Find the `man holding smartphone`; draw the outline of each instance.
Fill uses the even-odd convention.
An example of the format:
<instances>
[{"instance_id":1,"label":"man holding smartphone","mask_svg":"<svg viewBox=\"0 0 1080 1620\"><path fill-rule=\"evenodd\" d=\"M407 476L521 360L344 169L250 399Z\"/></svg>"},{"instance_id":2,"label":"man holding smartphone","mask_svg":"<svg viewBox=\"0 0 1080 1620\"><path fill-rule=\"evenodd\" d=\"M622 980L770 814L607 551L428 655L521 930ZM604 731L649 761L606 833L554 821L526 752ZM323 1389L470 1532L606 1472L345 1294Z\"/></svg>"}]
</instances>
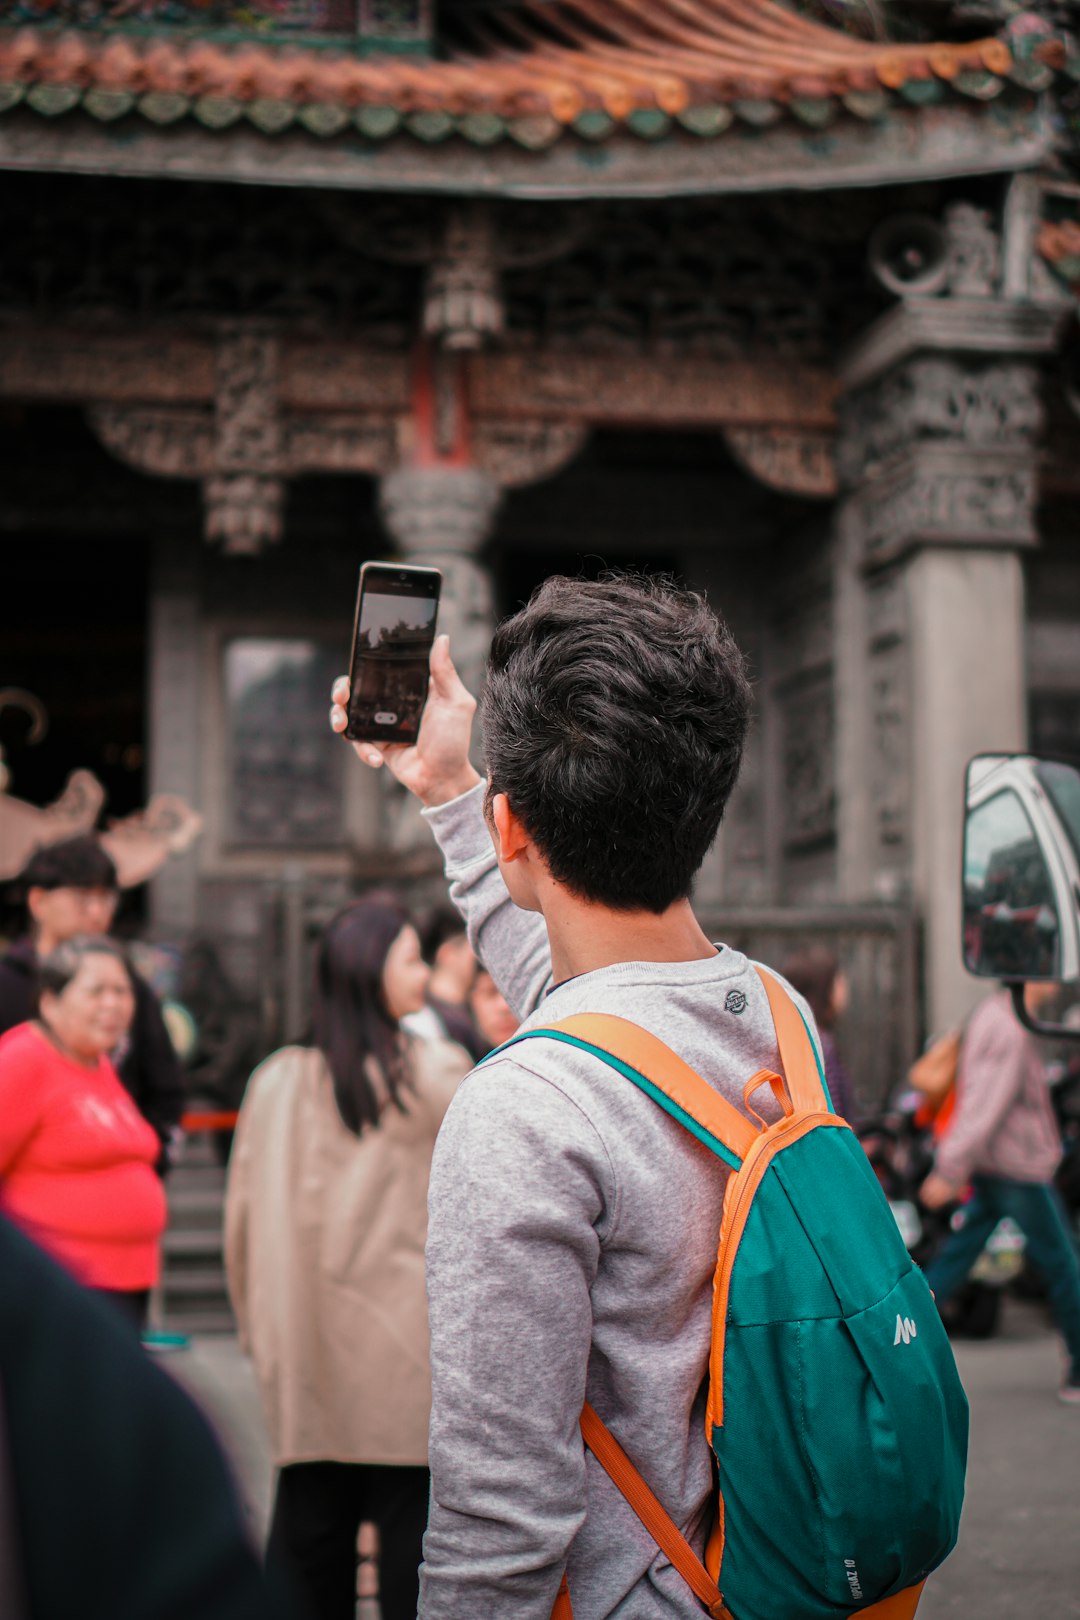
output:
<instances>
[{"instance_id":1,"label":"man holding smartphone","mask_svg":"<svg viewBox=\"0 0 1080 1620\"><path fill-rule=\"evenodd\" d=\"M427 1252L433 1380L431 1517L424 1547L420 1607L424 1620L549 1619L565 1571L577 1620L690 1620L702 1607L582 1442L577 1421L587 1397L700 1556L715 1496L704 1419L713 1273L727 1171L638 1089L576 1047L535 1040L488 1060L461 1085L440 1132L432 1168ZM596 584L553 577L494 637L482 703L488 782L468 764L474 701L456 677L445 636L432 648L430 693L414 747L353 744L366 764L385 765L422 800L474 947L519 1018L543 1026L580 1012L621 1014L661 1038L741 1110L745 1077L780 1062L762 981L742 954L714 945L697 924L688 897L736 779L752 701L740 651L703 599L664 582L618 576ZM332 726L345 729L348 681L335 686Z\"/></svg>"}]
</instances>

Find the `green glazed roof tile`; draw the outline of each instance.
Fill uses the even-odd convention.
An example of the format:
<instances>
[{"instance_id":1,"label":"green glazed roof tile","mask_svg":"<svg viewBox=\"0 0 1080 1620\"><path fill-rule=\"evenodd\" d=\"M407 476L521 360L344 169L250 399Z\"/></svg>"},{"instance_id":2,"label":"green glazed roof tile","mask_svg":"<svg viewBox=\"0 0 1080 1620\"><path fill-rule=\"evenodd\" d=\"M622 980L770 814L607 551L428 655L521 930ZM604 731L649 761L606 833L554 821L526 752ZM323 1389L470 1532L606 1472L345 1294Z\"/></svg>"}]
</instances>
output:
<instances>
[{"instance_id":1,"label":"green glazed roof tile","mask_svg":"<svg viewBox=\"0 0 1080 1620\"><path fill-rule=\"evenodd\" d=\"M474 145L483 146L494 145L506 135L506 121L493 113L476 113L463 116L458 122L459 132Z\"/></svg>"},{"instance_id":2,"label":"green glazed roof tile","mask_svg":"<svg viewBox=\"0 0 1080 1620\"><path fill-rule=\"evenodd\" d=\"M513 119L509 122L508 129L511 136L517 143L529 150L542 150L554 144L562 132L562 127L554 117L537 115Z\"/></svg>"},{"instance_id":3,"label":"green glazed roof tile","mask_svg":"<svg viewBox=\"0 0 1080 1620\"><path fill-rule=\"evenodd\" d=\"M925 79L911 79L900 86L898 94L906 101L915 106L931 105L941 101L945 94L945 84L937 78L927 78Z\"/></svg>"},{"instance_id":4,"label":"green glazed roof tile","mask_svg":"<svg viewBox=\"0 0 1080 1620\"><path fill-rule=\"evenodd\" d=\"M658 139L670 131L672 124L671 116L656 108L642 108L632 111L627 120L628 127L638 136L645 139Z\"/></svg>"},{"instance_id":5,"label":"green glazed roof tile","mask_svg":"<svg viewBox=\"0 0 1080 1620\"><path fill-rule=\"evenodd\" d=\"M243 103L231 98L204 96L195 101L193 110L198 121L208 128L216 131L225 129L236 123L244 115L245 107Z\"/></svg>"},{"instance_id":6,"label":"green glazed roof tile","mask_svg":"<svg viewBox=\"0 0 1080 1620\"><path fill-rule=\"evenodd\" d=\"M733 109L739 118L756 128L767 128L779 121L782 116L782 110L774 101L755 99L747 100L741 99L733 102Z\"/></svg>"},{"instance_id":7,"label":"green glazed roof tile","mask_svg":"<svg viewBox=\"0 0 1080 1620\"><path fill-rule=\"evenodd\" d=\"M990 100L1001 94L1005 87L1006 82L988 71L967 70L960 73L952 82L956 90L961 94L980 100Z\"/></svg>"},{"instance_id":8,"label":"green glazed roof tile","mask_svg":"<svg viewBox=\"0 0 1080 1620\"><path fill-rule=\"evenodd\" d=\"M93 88L86 93L83 99L83 106L90 115L103 122L110 122L125 115L135 104L136 97L128 91Z\"/></svg>"},{"instance_id":9,"label":"green glazed roof tile","mask_svg":"<svg viewBox=\"0 0 1080 1620\"><path fill-rule=\"evenodd\" d=\"M689 132L703 138L710 138L718 136L728 129L734 120L734 113L731 107L717 103L687 107L678 116L678 123Z\"/></svg>"},{"instance_id":10,"label":"green glazed roof tile","mask_svg":"<svg viewBox=\"0 0 1080 1620\"><path fill-rule=\"evenodd\" d=\"M26 92L26 102L35 112L47 117L59 116L75 107L81 101L81 92L75 87L46 84L35 84Z\"/></svg>"},{"instance_id":11,"label":"green glazed roof tile","mask_svg":"<svg viewBox=\"0 0 1080 1620\"><path fill-rule=\"evenodd\" d=\"M575 120L573 126L574 131L583 138L590 141L598 141L606 139L615 129L615 120L607 113L598 109L591 109L580 114Z\"/></svg>"},{"instance_id":12,"label":"green glazed roof tile","mask_svg":"<svg viewBox=\"0 0 1080 1620\"><path fill-rule=\"evenodd\" d=\"M192 103L190 98L176 93L160 91L151 91L142 96L138 103L139 112L150 121L158 125L166 126L178 121L190 110Z\"/></svg>"},{"instance_id":13,"label":"green glazed roof tile","mask_svg":"<svg viewBox=\"0 0 1080 1620\"><path fill-rule=\"evenodd\" d=\"M890 103L887 93L882 89L849 92L842 98L844 106L854 115L867 121L879 119L887 115Z\"/></svg>"},{"instance_id":14,"label":"green glazed roof tile","mask_svg":"<svg viewBox=\"0 0 1080 1620\"><path fill-rule=\"evenodd\" d=\"M297 115L297 109L293 103L273 98L259 98L249 105L246 116L250 122L264 134L274 135L282 132L293 123Z\"/></svg>"},{"instance_id":15,"label":"green glazed roof tile","mask_svg":"<svg viewBox=\"0 0 1080 1620\"><path fill-rule=\"evenodd\" d=\"M436 110L414 112L405 119L407 130L418 139L426 143L437 143L443 141L454 131L454 120L445 112Z\"/></svg>"},{"instance_id":16,"label":"green glazed roof tile","mask_svg":"<svg viewBox=\"0 0 1080 1620\"><path fill-rule=\"evenodd\" d=\"M309 132L321 138L329 138L340 133L350 122L349 112L344 107L322 103L310 103L301 107L298 114L298 120Z\"/></svg>"},{"instance_id":17,"label":"green glazed roof tile","mask_svg":"<svg viewBox=\"0 0 1080 1620\"><path fill-rule=\"evenodd\" d=\"M388 106L364 106L357 110L353 118L354 125L362 134L373 140L386 139L398 131L402 124L402 114L398 109Z\"/></svg>"},{"instance_id":18,"label":"green glazed roof tile","mask_svg":"<svg viewBox=\"0 0 1080 1620\"><path fill-rule=\"evenodd\" d=\"M831 98L796 97L792 99L790 106L792 113L803 123L814 128L823 128L833 123L838 115L837 102Z\"/></svg>"}]
</instances>

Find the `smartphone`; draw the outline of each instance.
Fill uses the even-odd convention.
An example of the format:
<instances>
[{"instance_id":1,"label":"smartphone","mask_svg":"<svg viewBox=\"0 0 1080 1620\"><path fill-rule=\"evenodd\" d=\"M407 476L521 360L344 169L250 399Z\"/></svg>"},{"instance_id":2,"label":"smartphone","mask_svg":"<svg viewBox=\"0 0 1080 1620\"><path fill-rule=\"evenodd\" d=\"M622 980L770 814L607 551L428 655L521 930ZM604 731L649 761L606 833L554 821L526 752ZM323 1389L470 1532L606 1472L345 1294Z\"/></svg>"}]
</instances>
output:
<instances>
[{"instance_id":1,"label":"smartphone","mask_svg":"<svg viewBox=\"0 0 1080 1620\"><path fill-rule=\"evenodd\" d=\"M442 575L434 568L368 562L361 567L352 645L348 722L344 735L351 740L411 744L416 740L429 682L429 656L434 639Z\"/></svg>"}]
</instances>

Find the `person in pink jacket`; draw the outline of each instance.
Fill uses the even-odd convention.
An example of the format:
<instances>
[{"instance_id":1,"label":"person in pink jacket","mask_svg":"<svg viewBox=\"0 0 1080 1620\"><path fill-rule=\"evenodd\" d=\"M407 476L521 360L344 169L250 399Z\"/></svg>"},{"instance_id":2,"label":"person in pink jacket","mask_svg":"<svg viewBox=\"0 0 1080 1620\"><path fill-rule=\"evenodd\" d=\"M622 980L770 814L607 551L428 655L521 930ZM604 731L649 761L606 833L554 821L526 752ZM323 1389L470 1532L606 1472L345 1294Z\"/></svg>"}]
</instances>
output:
<instances>
[{"instance_id":1,"label":"person in pink jacket","mask_svg":"<svg viewBox=\"0 0 1080 1620\"><path fill-rule=\"evenodd\" d=\"M934 1209L959 1198L970 1182L973 1196L959 1210L959 1222L925 1273L940 1305L963 1283L998 1222L1007 1215L1024 1231L1028 1254L1043 1276L1070 1361L1059 1395L1065 1403L1080 1405L1080 1262L1061 1201L1051 1181L1062 1157L1061 1139L1050 1102L1045 1071L1035 1039L1016 1018L1008 990L1000 990L973 1012L962 1042L954 1117L937 1151L934 1169L921 1188L921 1200ZM1029 1010L1036 1014L1057 992L1056 984L1031 984L1026 991Z\"/></svg>"}]
</instances>

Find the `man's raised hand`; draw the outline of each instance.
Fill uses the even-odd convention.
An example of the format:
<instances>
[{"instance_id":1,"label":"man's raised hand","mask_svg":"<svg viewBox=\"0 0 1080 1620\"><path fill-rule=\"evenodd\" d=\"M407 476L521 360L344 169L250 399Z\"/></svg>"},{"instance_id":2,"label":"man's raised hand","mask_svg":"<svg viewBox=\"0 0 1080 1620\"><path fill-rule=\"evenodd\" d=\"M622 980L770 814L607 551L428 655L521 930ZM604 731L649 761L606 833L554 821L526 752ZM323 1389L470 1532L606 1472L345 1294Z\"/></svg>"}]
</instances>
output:
<instances>
[{"instance_id":1,"label":"man's raised hand","mask_svg":"<svg viewBox=\"0 0 1080 1620\"><path fill-rule=\"evenodd\" d=\"M399 781L417 796L426 807L443 804L474 787L481 779L468 758L476 701L461 682L450 656L448 636L442 635L435 639L430 656L429 690L415 745L353 741L352 746L363 763L376 768L385 764ZM330 723L334 732L343 733L348 722L349 679L341 676L333 685Z\"/></svg>"}]
</instances>

